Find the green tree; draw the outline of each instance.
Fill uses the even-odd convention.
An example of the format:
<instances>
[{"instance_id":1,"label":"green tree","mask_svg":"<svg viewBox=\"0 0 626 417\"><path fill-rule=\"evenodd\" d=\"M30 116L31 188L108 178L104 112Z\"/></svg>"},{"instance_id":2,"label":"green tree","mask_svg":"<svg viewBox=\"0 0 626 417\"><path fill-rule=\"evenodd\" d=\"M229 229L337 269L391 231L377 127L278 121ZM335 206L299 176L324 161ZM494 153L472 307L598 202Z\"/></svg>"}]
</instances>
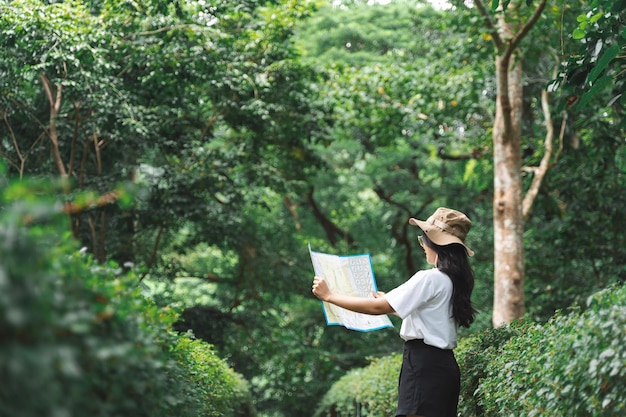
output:
<instances>
[{"instance_id":1,"label":"green tree","mask_svg":"<svg viewBox=\"0 0 626 417\"><path fill-rule=\"evenodd\" d=\"M318 142L317 148L326 168L316 171L313 188L307 198L308 210L321 226L327 241L339 251L369 251L381 260L377 274L385 289L397 285L418 268L417 244L406 220L411 216L426 217L440 204L464 208L476 222L474 234L479 255L476 260L478 271L489 270L491 250L482 218L489 218L487 200L491 186L486 179L490 171L488 137L493 81L486 75L489 65L478 59L483 53L464 43L467 38L455 30L449 17L428 7L417 7L411 11L411 23L403 30L411 33L426 32L429 37L391 38L387 41L395 46L394 65L385 65L373 53L368 64L354 67L342 61L322 68L326 81L322 86L322 95L333 120L330 140ZM321 14L342 21L344 16L376 15L385 23L404 5L360 6L365 9L381 9L364 13L360 10L322 9ZM480 285L480 305L486 307L491 301L487 280ZM332 45L343 45L346 41L341 32L336 32ZM306 33L320 33L309 26ZM316 56L309 52L308 57L315 61Z\"/></svg>"},{"instance_id":2,"label":"green tree","mask_svg":"<svg viewBox=\"0 0 626 417\"><path fill-rule=\"evenodd\" d=\"M25 179L14 183L3 176L0 191L0 236L3 242L0 252L0 375L5 382L0 388L0 416L18 415L26 417L55 413L71 416L86 415L147 416L193 416L254 415L247 384L205 343L174 332L172 326L177 317L173 309L159 309L142 295L135 275L126 273L115 263L99 264L79 247L68 231L67 217L62 213L53 192L60 182Z\"/></svg>"},{"instance_id":3,"label":"green tree","mask_svg":"<svg viewBox=\"0 0 626 417\"><path fill-rule=\"evenodd\" d=\"M490 36L475 13L449 12L397 4L321 9L313 20L303 20L312 11L309 2L147 2L132 3L107 2L17 3L2 6L0 47L0 80L1 152L14 174L60 177L66 169L67 184L61 193L75 235L101 261L111 257L136 269L144 290L162 306L174 304L184 308L177 330L191 329L248 379L261 415L307 414L330 385L349 369L366 365L368 356L382 356L399 349L401 341L391 330L364 334L324 326L322 310L309 291L311 268L305 244L310 241L316 250L340 253L371 252L380 289L389 289L415 271L421 258L406 218L427 216L440 204L465 210L475 222L470 238L477 255L473 262L478 278L475 300L481 312L472 331L491 325L492 288L493 118L497 90ZM624 276L623 225L624 148L602 89L579 114L566 107L570 117L554 170L545 176L525 228L526 290L534 297L528 313L540 320L599 286ZM556 47L573 50L571 42L559 43L559 31L572 32L578 11L551 7L537 23L539 36L523 40L525 67L521 149L523 186L532 187L532 167L541 165L546 130L542 126L541 93L554 77ZM134 205L118 205L126 179L136 184ZM353 53L344 47L357 34L365 52ZM51 126L55 126L61 164L57 164ZM562 116L552 112L555 139ZM50 104L59 102L58 114L51 119ZM594 228L612 231L608 240ZM47 85L40 75L46 68Z\"/></svg>"},{"instance_id":4,"label":"green tree","mask_svg":"<svg viewBox=\"0 0 626 417\"><path fill-rule=\"evenodd\" d=\"M373 62L389 65L408 52L407 47L413 43L414 32L410 29L415 15L415 1L397 1L382 7L372 7L356 4L350 5L343 1L343 6L325 4L311 17L307 20L306 24L301 24L296 34L304 60L310 60L318 65L331 66L335 65L358 66L367 65ZM430 8L426 8L421 13L425 19L437 13Z\"/></svg>"},{"instance_id":5,"label":"green tree","mask_svg":"<svg viewBox=\"0 0 626 417\"><path fill-rule=\"evenodd\" d=\"M626 47L626 3L621 0L606 0L593 2L582 8L581 13L577 18L578 26L572 31L573 40L579 40L578 48L570 54L558 78L562 86L568 93L568 105L575 105L579 109L587 107L594 96L606 92L606 103L621 123L622 128L626 127L623 116L623 109L626 99L623 94L625 81L626 65L624 54Z\"/></svg>"},{"instance_id":6,"label":"green tree","mask_svg":"<svg viewBox=\"0 0 626 417\"><path fill-rule=\"evenodd\" d=\"M472 9L459 2L454 2L459 8L467 11L471 17L469 22L482 21L479 32L485 39L492 42L495 52L496 108L493 129L494 177L493 203L494 229L494 296L493 325L499 325L523 317L525 313L524 230L533 206L548 172L558 158L568 116L555 112L555 101L547 85L556 72L562 55L556 49L556 38L542 37L537 33L551 34L554 27L561 31L566 30L569 20L568 5L561 9L555 5L548 7L545 1L523 4L496 1L489 4L476 0ZM538 88L533 79L543 80L544 85ZM559 46L561 50L569 47L566 43ZM543 140L534 139L543 136Z\"/></svg>"},{"instance_id":7,"label":"green tree","mask_svg":"<svg viewBox=\"0 0 626 417\"><path fill-rule=\"evenodd\" d=\"M230 241L231 245L241 247L240 233L234 225L242 220L231 217L248 186L286 187L287 183L301 177L301 162L307 155L307 142L316 135L316 116L306 95L308 69L298 64L288 41L293 20L307 14L307 3L286 2L269 7L251 1L240 8L236 2L224 2L212 7L199 2L183 3L144 2L133 5L113 1L87 5L80 2L64 2L47 5L35 0L2 5L2 87L3 154L15 173L68 178L67 201L73 201L72 192L88 189L105 195L121 181L141 181L149 191L135 208L121 212L105 198L102 207L71 211L73 232L101 262L111 255L121 263L144 262L151 266L152 249L186 224L194 224L193 232L204 240ZM223 218L207 227L204 218Z\"/></svg>"},{"instance_id":8,"label":"green tree","mask_svg":"<svg viewBox=\"0 0 626 417\"><path fill-rule=\"evenodd\" d=\"M295 247L291 236L276 233L285 224L260 220L276 212L267 207L284 200L304 176L303 168L316 166L308 144L323 133L308 81L315 74L297 61L290 39L294 20L306 16L311 6L308 2L190 2L66 2L49 4L33 1L2 3L0 69L2 73L0 101L2 156L11 166L11 174L65 178L68 184L62 191L73 233L101 263L112 257L126 268L136 265L140 280L174 280L180 276L193 276L219 285L218 309L235 323L241 318L246 326L235 329L239 344L228 345L234 353L244 343L253 348L284 316L294 266L287 250ZM180 258L198 248L198 243L220 248L211 270L181 268ZM264 354L274 348L268 343L262 350L235 363L251 378L259 373ZM128 180L137 185L134 206L117 206L118 183ZM103 198L81 198L85 190Z\"/></svg>"}]
</instances>

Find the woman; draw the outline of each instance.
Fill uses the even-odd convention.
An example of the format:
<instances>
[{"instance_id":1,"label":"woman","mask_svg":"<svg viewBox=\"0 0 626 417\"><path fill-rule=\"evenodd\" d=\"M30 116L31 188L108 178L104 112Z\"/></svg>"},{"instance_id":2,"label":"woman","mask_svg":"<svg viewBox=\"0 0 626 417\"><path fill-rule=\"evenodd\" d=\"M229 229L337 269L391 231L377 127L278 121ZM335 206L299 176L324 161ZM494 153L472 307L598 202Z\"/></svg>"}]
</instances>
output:
<instances>
[{"instance_id":1,"label":"woman","mask_svg":"<svg viewBox=\"0 0 626 417\"><path fill-rule=\"evenodd\" d=\"M440 207L425 221L410 218L409 223L420 228L425 233L417 238L425 252L427 263L435 267L419 271L403 284L387 293L374 293L374 298L361 298L332 293L324 279L316 276L313 282L312 292L319 299L356 312L375 315L396 314L403 320L400 331L401 338L405 340L402 366L399 379L397 416L444 417L456 417L460 383L460 373L453 351L457 344L457 331L459 326L470 327L476 312L472 306L471 297L474 285L474 276L467 258L475 253L464 243L472 223L466 215L456 210Z\"/></svg>"}]
</instances>

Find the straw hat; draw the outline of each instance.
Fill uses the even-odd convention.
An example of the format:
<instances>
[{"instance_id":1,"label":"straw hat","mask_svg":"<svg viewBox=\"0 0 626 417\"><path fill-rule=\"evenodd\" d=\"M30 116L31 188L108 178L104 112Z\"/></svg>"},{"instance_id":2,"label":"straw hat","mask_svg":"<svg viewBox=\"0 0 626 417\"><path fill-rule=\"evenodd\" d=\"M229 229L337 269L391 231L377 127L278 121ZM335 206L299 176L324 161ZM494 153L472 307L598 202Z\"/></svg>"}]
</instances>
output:
<instances>
[{"instance_id":1,"label":"straw hat","mask_svg":"<svg viewBox=\"0 0 626 417\"><path fill-rule=\"evenodd\" d=\"M443 207L440 207L425 221L418 220L410 217L409 224L420 227L430 240L436 244L442 246L457 243L465 247L466 251L469 256L473 256L474 252L465 244L465 239L471 227L471 221L465 214L459 211Z\"/></svg>"}]
</instances>

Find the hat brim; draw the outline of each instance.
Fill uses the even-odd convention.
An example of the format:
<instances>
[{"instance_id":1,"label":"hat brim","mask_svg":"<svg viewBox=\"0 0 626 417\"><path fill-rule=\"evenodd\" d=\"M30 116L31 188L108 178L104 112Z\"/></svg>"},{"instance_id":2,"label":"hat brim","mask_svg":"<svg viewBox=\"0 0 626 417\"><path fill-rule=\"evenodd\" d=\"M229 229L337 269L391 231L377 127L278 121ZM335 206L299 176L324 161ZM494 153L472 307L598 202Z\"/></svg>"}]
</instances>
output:
<instances>
[{"instance_id":1,"label":"hat brim","mask_svg":"<svg viewBox=\"0 0 626 417\"><path fill-rule=\"evenodd\" d=\"M474 251L470 248L458 237L444 231L438 227L428 222L419 220L414 218L409 218L409 224L419 227L428 237L432 242L440 246L444 246L456 243L462 245L466 250L467 255L471 257L474 255Z\"/></svg>"}]
</instances>

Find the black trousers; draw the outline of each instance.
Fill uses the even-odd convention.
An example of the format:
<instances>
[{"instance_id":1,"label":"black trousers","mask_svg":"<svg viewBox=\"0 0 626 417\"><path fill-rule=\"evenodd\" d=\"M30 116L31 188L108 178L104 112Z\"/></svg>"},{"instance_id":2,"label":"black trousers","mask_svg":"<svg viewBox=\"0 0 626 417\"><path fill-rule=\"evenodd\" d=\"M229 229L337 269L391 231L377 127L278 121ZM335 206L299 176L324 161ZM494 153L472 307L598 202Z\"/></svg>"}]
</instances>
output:
<instances>
[{"instance_id":1,"label":"black trousers","mask_svg":"<svg viewBox=\"0 0 626 417\"><path fill-rule=\"evenodd\" d=\"M460 387L460 371L452 350L444 350L426 344L421 340L405 341L402 365L399 379L397 416L417 415L427 417L456 417Z\"/></svg>"}]
</instances>

